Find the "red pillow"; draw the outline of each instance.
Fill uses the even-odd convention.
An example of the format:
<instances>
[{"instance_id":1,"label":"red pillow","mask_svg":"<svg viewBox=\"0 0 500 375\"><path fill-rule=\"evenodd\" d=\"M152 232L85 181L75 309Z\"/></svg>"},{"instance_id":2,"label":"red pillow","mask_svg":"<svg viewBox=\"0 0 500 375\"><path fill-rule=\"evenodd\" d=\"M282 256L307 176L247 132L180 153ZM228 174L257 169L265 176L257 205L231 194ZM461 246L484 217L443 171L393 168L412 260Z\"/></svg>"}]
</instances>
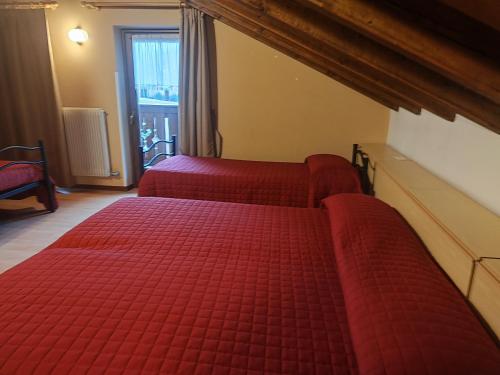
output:
<instances>
[{"instance_id":1,"label":"red pillow","mask_svg":"<svg viewBox=\"0 0 500 375\"><path fill-rule=\"evenodd\" d=\"M322 154L308 156L305 161L309 170L309 180L308 207L319 207L321 200L331 195L342 193L362 193L362 189L359 174L356 168L353 167L349 161L342 157L336 155Z\"/></svg>"}]
</instances>

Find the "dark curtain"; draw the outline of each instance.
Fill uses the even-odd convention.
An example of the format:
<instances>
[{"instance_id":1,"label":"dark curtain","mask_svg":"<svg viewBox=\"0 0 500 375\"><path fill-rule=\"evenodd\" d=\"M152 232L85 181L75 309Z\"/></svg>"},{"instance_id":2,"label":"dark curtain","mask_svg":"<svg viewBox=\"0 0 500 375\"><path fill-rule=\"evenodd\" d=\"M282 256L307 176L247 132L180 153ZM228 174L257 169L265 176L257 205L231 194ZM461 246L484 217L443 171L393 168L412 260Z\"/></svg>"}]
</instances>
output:
<instances>
[{"instance_id":1,"label":"dark curtain","mask_svg":"<svg viewBox=\"0 0 500 375\"><path fill-rule=\"evenodd\" d=\"M61 113L61 108L58 98L52 64L50 47L44 10L0 10L0 147L16 144L25 145L36 145L38 138L44 142L49 162L49 170L57 184L65 186L71 185L72 180L68 164ZM6 158L1 154L0 158Z\"/></svg>"},{"instance_id":2,"label":"dark curtain","mask_svg":"<svg viewBox=\"0 0 500 375\"><path fill-rule=\"evenodd\" d=\"M217 91L215 37L213 19L196 9L188 8L182 8L182 17L180 33L181 52L180 67L180 83L179 90L180 96L179 113L180 153L195 156L220 156L222 142L217 131Z\"/></svg>"}]
</instances>

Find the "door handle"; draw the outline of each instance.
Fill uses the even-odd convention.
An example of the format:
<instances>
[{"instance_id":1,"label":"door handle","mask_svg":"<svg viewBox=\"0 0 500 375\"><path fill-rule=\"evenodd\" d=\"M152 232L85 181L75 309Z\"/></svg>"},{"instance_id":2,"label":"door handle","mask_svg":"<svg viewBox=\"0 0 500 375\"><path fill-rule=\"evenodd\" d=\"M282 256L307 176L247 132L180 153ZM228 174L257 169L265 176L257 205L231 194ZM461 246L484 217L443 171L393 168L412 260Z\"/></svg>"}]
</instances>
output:
<instances>
[{"instance_id":1,"label":"door handle","mask_svg":"<svg viewBox=\"0 0 500 375\"><path fill-rule=\"evenodd\" d=\"M131 126L135 126L135 119L136 117L134 112L133 112L129 114L129 125Z\"/></svg>"}]
</instances>

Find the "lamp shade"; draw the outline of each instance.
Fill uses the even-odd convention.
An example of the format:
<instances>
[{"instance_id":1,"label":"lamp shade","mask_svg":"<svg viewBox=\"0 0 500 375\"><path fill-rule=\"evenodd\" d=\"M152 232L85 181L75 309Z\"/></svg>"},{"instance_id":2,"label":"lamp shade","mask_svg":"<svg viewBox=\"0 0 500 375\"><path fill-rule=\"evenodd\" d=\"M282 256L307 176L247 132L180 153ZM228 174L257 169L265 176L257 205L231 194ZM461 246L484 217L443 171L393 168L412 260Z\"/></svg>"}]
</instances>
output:
<instances>
[{"instance_id":1,"label":"lamp shade","mask_svg":"<svg viewBox=\"0 0 500 375\"><path fill-rule=\"evenodd\" d=\"M79 27L72 29L68 32L68 36L70 40L76 43L81 44L82 44L88 40L88 33L84 30Z\"/></svg>"}]
</instances>

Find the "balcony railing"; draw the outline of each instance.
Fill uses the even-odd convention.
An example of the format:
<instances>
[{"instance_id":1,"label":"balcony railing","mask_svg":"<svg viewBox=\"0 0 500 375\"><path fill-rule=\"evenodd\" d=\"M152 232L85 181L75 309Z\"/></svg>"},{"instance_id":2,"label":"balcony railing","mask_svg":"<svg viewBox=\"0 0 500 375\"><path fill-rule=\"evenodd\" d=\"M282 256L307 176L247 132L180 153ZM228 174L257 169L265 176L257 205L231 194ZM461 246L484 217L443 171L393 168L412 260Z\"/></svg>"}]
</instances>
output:
<instances>
[{"instance_id":1,"label":"balcony railing","mask_svg":"<svg viewBox=\"0 0 500 375\"><path fill-rule=\"evenodd\" d=\"M170 140L172 136L177 136L178 132L178 104L175 102L144 98L139 99L139 120L141 139L141 146L146 149L158 140ZM159 153L173 153L172 144L159 143L144 155L144 164L148 164L154 156ZM175 149L175 155L179 151ZM161 158L154 161L160 161Z\"/></svg>"}]
</instances>

